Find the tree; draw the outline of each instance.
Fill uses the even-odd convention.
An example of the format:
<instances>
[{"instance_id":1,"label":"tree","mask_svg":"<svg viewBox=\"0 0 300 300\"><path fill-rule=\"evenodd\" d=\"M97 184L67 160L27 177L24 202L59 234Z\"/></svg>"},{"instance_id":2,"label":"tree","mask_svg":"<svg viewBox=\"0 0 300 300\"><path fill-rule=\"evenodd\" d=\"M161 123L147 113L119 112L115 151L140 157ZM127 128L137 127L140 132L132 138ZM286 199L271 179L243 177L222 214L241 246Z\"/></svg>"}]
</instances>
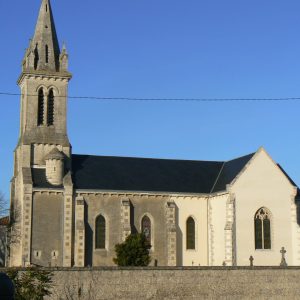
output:
<instances>
[{"instance_id":1,"label":"tree","mask_svg":"<svg viewBox=\"0 0 300 300\"><path fill-rule=\"evenodd\" d=\"M20 225L21 216L20 211L20 206L18 205L9 207L9 202L6 200L4 195L0 191L0 218L2 222L0 224L0 265L3 265L4 260L7 261L10 255L10 250L11 246L19 244L21 236Z\"/></svg>"},{"instance_id":2,"label":"tree","mask_svg":"<svg viewBox=\"0 0 300 300\"><path fill-rule=\"evenodd\" d=\"M6 257L7 239L7 233L9 222L9 216L8 218L9 212L7 202L4 196L1 192L0 194L0 266L4 266L5 264Z\"/></svg>"},{"instance_id":3,"label":"tree","mask_svg":"<svg viewBox=\"0 0 300 300\"><path fill-rule=\"evenodd\" d=\"M5 198L3 194L3 193L0 192L0 218L7 216L9 214L8 203Z\"/></svg>"},{"instance_id":4,"label":"tree","mask_svg":"<svg viewBox=\"0 0 300 300\"><path fill-rule=\"evenodd\" d=\"M124 242L115 246L116 257L112 260L119 266L148 266L151 261L151 258L149 254L149 250L151 247L148 242L144 234L130 234Z\"/></svg>"},{"instance_id":5,"label":"tree","mask_svg":"<svg viewBox=\"0 0 300 300\"><path fill-rule=\"evenodd\" d=\"M8 269L7 274L13 282L15 287L15 300L40 300L44 299L44 296L49 296L53 293L51 292L52 286L52 279L53 273L49 271L41 269L35 268L29 268L25 271L21 271L14 269Z\"/></svg>"}]
</instances>

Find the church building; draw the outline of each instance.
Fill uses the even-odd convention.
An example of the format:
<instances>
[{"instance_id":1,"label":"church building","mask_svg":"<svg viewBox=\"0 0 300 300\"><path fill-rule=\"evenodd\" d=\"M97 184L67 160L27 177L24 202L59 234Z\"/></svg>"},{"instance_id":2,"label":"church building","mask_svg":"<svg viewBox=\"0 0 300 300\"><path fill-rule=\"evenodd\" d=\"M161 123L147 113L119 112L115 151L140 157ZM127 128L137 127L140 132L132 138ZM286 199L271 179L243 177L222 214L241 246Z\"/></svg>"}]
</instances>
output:
<instances>
[{"instance_id":1,"label":"church building","mask_svg":"<svg viewBox=\"0 0 300 300\"><path fill-rule=\"evenodd\" d=\"M73 154L66 127L68 84L72 77L68 69L68 55L65 45L61 49L57 37L50 0L42 0L34 35L26 51L18 84L21 90L20 136L14 154L14 172L11 184L11 198L12 216L15 220L14 233L20 237L17 242L11 244L8 259L8 266L59 266L63 267L112 266L115 255L114 247L132 233L144 232L151 246L152 264L156 263L160 266L245 266L249 265L249 257L253 256L255 265L279 265L281 257L280 248L285 247L287 265L300 265L300 229L297 215L298 187L262 147L253 153L228 161L201 161L99 156L83 154Z\"/></svg>"}]
</instances>

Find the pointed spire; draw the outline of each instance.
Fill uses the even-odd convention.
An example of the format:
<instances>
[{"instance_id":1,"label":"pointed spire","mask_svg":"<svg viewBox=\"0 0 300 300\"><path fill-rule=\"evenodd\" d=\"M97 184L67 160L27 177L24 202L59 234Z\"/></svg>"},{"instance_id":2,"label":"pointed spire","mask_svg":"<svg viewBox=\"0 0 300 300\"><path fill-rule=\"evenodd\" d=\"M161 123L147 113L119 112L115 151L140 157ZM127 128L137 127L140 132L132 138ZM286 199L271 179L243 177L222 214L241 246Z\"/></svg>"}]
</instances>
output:
<instances>
[{"instance_id":1,"label":"pointed spire","mask_svg":"<svg viewBox=\"0 0 300 300\"><path fill-rule=\"evenodd\" d=\"M33 39L31 43L31 49L34 53L34 66L33 66L35 70L44 70L59 71L59 62L60 50L56 32L54 20L52 12L50 0L42 0L41 8L40 9L38 18Z\"/></svg>"}]
</instances>

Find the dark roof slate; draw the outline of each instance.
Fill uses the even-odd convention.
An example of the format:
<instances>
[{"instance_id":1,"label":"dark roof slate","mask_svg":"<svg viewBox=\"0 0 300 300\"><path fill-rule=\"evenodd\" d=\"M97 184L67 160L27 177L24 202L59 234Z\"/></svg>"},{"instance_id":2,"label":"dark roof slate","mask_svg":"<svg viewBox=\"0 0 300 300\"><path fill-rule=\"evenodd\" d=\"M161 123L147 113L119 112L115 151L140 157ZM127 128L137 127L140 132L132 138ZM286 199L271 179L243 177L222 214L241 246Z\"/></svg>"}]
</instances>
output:
<instances>
[{"instance_id":1,"label":"dark roof slate","mask_svg":"<svg viewBox=\"0 0 300 300\"><path fill-rule=\"evenodd\" d=\"M227 162L177 160L137 158L97 156L81 155L72 155L73 180L75 188L80 189L112 190L127 191L143 191L164 192L187 193L207 193L225 190L227 185L234 179L245 165L251 158L254 154L252 154Z\"/></svg>"},{"instance_id":2,"label":"dark roof slate","mask_svg":"<svg viewBox=\"0 0 300 300\"><path fill-rule=\"evenodd\" d=\"M75 187L79 189L92 189L134 191L175 192L186 193L190 192L195 193L209 193L223 163L217 162L187 161L181 160L148 159L144 158L111 157L98 156L72 155L73 180Z\"/></svg>"},{"instance_id":3,"label":"dark roof slate","mask_svg":"<svg viewBox=\"0 0 300 300\"><path fill-rule=\"evenodd\" d=\"M217 192L222 191L226 189L226 185L231 183L242 170L250 160L253 156L256 153L252 153L252 154L247 155L230 161L224 162L223 166L215 185L212 190L212 192Z\"/></svg>"}]
</instances>

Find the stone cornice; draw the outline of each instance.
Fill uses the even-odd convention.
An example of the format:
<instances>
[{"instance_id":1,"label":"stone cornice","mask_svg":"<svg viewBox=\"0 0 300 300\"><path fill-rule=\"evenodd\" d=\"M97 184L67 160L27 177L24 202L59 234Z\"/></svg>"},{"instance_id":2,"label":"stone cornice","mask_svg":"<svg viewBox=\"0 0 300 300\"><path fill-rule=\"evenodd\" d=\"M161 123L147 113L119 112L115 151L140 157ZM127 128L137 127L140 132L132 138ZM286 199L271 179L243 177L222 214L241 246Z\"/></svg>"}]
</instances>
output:
<instances>
[{"instance_id":1,"label":"stone cornice","mask_svg":"<svg viewBox=\"0 0 300 300\"><path fill-rule=\"evenodd\" d=\"M229 193L225 191L211 194L207 194L187 193L181 193L163 192L141 191L127 191L105 190L101 190L75 189L75 193L79 195L86 194L103 194L116 195L128 197L130 195L154 196L169 197L194 197L205 198L209 197L211 198L221 196Z\"/></svg>"},{"instance_id":2,"label":"stone cornice","mask_svg":"<svg viewBox=\"0 0 300 300\"><path fill-rule=\"evenodd\" d=\"M40 71L31 70L29 71L23 71L17 81L17 83L19 86L25 77L29 78L33 78L38 79L36 78L47 79L64 80L68 80L68 81L72 78L72 74L66 71L60 72L52 72L48 70L46 71L38 70Z\"/></svg>"}]
</instances>

